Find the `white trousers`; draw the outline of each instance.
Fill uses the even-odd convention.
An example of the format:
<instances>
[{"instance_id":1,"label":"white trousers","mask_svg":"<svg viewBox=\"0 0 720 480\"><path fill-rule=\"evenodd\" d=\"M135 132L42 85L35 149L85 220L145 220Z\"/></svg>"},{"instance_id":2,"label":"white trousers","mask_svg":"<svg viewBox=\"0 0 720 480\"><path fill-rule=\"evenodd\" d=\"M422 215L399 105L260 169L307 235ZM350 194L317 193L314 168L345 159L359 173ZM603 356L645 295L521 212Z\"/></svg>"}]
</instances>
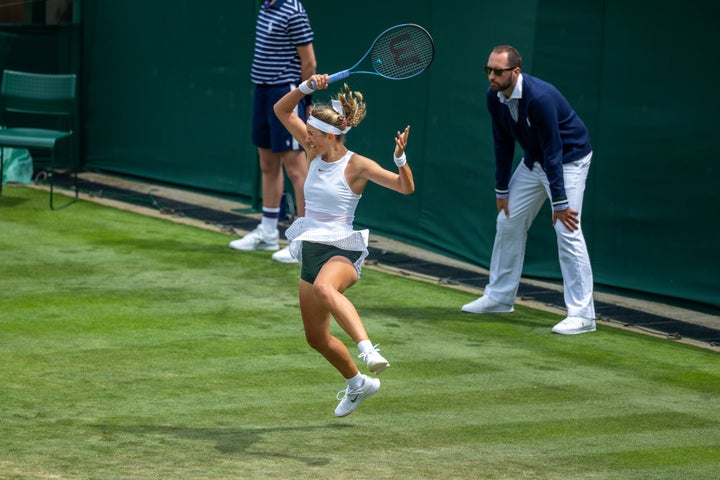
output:
<instances>
[{"instance_id":1,"label":"white trousers","mask_svg":"<svg viewBox=\"0 0 720 480\"><path fill-rule=\"evenodd\" d=\"M514 173L509 184L509 219L502 210L497 216L496 233L490 266L489 283L484 291L484 295L497 302L510 305L514 304L518 289L524 261L528 231L546 199L551 198L549 183L546 175L539 163L535 163L531 171L522 161ZM593 276L586 244L580 222L578 230L571 232L558 220L554 227L556 232L559 258L564 288L564 297L568 316L577 316L595 319L595 312L593 298ZM580 220L586 180L591 162L592 153L579 160L563 165L564 186L570 207L578 212Z\"/></svg>"}]
</instances>

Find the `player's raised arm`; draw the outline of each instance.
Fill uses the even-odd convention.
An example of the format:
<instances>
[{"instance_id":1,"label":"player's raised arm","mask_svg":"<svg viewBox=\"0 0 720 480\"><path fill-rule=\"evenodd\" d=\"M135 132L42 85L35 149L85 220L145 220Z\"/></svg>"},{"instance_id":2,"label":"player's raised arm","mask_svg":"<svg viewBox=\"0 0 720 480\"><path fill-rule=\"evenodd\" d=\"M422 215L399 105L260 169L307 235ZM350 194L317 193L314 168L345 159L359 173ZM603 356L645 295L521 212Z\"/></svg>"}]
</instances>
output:
<instances>
[{"instance_id":1,"label":"player's raised arm","mask_svg":"<svg viewBox=\"0 0 720 480\"><path fill-rule=\"evenodd\" d=\"M273 110L280 121L298 142L307 150L309 149L306 141L307 135L307 129L305 124L295 111L297 105L304 96L311 93L315 90L323 89L327 88L328 84L327 79L327 74L314 74L306 81L301 83L299 87L292 90L275 103ZM315 89L309 87L311 81L316 85Z\"/></svg>"}]
</instances>

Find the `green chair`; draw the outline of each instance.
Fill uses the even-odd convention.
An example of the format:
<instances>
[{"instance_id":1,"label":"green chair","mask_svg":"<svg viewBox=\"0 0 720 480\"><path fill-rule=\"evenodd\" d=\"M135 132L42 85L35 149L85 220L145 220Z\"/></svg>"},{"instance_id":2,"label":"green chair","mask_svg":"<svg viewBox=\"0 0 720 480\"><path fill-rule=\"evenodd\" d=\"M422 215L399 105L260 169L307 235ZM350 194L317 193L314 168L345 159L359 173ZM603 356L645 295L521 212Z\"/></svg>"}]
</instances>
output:
<instances>
[{"instance_id":1,"label":"green chair","mask_svg":"<svg viewBox=\"0 0 720 480\"><path fill-rule=\"evenodd\" d=\"M0 92L0 179L4 168L4 147L9 147L45 150L50 152L50 158L47 177L50 187L50 206L53 210L65 207L75 202L78 198L78 186L77 179L78 161L72 137L74 135L77 111L77 83L75 74L39 74L7 70L3 70ZM73 182L74 198L58 207L54 206L54 169L69 169ZM63 164L56 164L56 145L69 142L67 161ZM62 129L39 128L46 125L55 126L60 125ZM54 117L54 123L50 123L50 117ZM0 194L3 187L0 181Z\"/></svg>"}]
</instances>

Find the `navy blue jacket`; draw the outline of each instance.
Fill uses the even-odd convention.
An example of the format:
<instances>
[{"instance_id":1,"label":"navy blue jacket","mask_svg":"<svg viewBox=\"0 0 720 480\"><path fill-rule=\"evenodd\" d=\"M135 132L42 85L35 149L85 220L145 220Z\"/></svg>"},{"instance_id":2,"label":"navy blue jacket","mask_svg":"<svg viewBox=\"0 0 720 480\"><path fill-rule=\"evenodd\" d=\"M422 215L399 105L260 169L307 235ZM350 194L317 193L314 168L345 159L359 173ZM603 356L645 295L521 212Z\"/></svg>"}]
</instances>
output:
<instances>
[{"instance_id":1,"label":"navy blue jacket","mask_svg":"<svg viewBox=\"0 0 720 480\"><path fill-rule=\"evenodd\" d=\"M518 123L513 120L507 106L500 102L497 93L488 88L487 95L487 107L491 117L496 159L496 192L506 194L512 172L512 164L516 140L524 151L524 162L531 170L535 162L539 162L548 177L553 205L567 203L564 185L562 165L579 159L591 153L592 148L587 128L557 88L547 82L523 73L522 96L518 105Z\"/></svg>"}]
</instances>

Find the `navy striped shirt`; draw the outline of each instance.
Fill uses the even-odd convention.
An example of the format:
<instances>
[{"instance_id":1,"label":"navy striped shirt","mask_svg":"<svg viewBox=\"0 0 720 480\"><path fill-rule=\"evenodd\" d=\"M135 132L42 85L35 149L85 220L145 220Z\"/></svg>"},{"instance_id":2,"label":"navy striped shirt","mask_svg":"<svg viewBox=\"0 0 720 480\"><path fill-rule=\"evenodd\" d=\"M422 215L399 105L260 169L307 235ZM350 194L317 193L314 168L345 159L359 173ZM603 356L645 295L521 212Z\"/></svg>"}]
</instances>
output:
<instances>
[{"instance_id":1,"label":"navy striped shirt","mask_svg":"<svg viewBox=\"0 0 720 480\"><path fill-rule=\"evenodd\" d=\"M298 0L276 0L274 4L268 7L262 6L257 21L255 47L251 75L252 82L256 84L277 85L292 83L299 84L301 80L301 61L296 47L312 43L314 37L306 11Z\"/></svg>"}]
</instances>

